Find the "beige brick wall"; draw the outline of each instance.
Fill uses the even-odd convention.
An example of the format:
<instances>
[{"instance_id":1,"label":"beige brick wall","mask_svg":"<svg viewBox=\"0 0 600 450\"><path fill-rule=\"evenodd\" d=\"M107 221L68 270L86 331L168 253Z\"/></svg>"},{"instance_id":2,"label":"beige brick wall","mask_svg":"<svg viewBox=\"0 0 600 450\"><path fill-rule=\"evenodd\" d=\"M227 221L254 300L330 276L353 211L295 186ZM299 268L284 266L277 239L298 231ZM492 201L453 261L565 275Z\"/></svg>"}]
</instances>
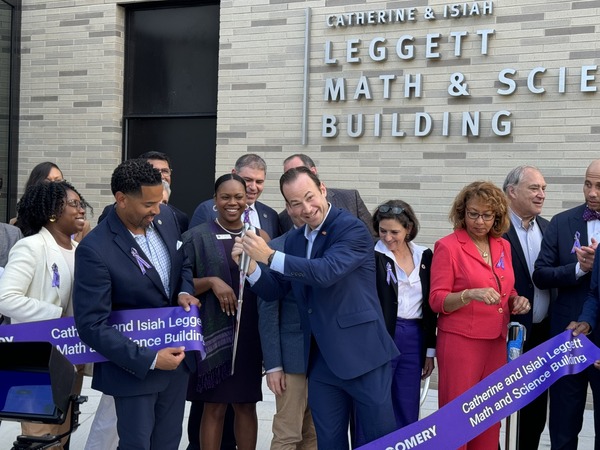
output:
<instances>
[{"instance_id":1,"label":"beige brick wall","mask_svg":"<svg viewBox=\"0 0 600 450\"><path fill-rule=\"evenodd\" d=\"M462 186L477 179L488 179L500 185L509 169L520 164L535 164L544 172L549 186L545 212L546 217L583 201L581 190L584 171L591 160L598 157L600 94L579 92L578 72L581 66L599 64L598 1L495 1L492 15L430 21L423 20L422 14L428 6L439 12L448 2L437 1L391 2L363 1L302 1L288 2L257 0L245 2L222 1L222 24L218 135L219 172L227 169L237 154L252 150L264 156L271 167L270 184L263 197L269 203L281 202L276 183L284 156L299 151L310 155L317 161L322 180L333 187L358 188L370 209L390 198L401 198L414 205L423 225L419 241L429 245L451 230L447 218L449 205ZM417 7L417 21L411 22L332 29L324 26L328 14L410 7ZM303 85L303 47L306 7L311 9L310 79L308 117L308 145L302 146L301 122ZM365 136L351 139L345 132L346 115L360 113L372 119L374 113L384 113L383 137L373 137L373 125L367 121ZM345 77L347 84L347 102L327 102L322 99L327 77ZM460 137L460 115L464 111L481 111L480 137ZM491 133L490 121L495 111L511 110L512 133L502 138ZM403 75L419 73L423 76L423 97L406 99L403 95ZM397 39L406 33L415 36L416 58L402 61L394 55ZM467 98L453 98L446 92L452 72L464 73L471 95ZM434 119L434 130L428 137L414 137L414 112L428 112ZM498 82L498 72L506 68L516 69L517 93L501 97L495 90L506 87ZM528 71L539 65L548 69L540 82L547 92L541 96L530 93L526 88ZM382 63L368 59L368 43L376 36L387 38L388 58ZM342 123L337 139L321 138L322 113L335 114ZM370 76L374 100L351 100L360 75ZM361 64L345 63L345 39L360 38ZM426 34L440 32L439 59L424 58ZM461 58L454 57L453 41L447 41L450 31L468 31ZM481 55L480 40L471 36L479 29L495 29L495 35L489 39L488 55ZM383 99L379 74L397 74L390 99ZM405 138L390 137L390 114L400 112ZM331 40L339 63L333 67L323 63L326 40ZM451 136L441 136L441 120L443 111L452 113ZM561 66L567 67L566 94L558 93L558 74ZM245 132L244 137L228 137L229 132ZM599 86L598 79L588 85Z\"/></svg>"},{"instance_id":2,"label":"beige brick wall","mask_svg":"<svg viewBox=\"0 0 600 450\"><path fill-rule=\"evenodd\" d=\"M124 21L123 9L114 2L94 0L58 1L24 0L22 19L21 106L19 150L19 188L23 186L32 167L45 160L54 161L60 166L66 178L74 184L99 213L102 207L110 201L110 176L115 166L121 161L122 149L121 125L123 98Z\"/></svg>"},{"instance_id":3,"label":"beige brick wall","mask_svg":"<svg viewBox=\"0 0 600 450\"><path fill-rule=\"evenodd\" d=\"M283 206L277 185L283 158L294 152L308 153L317 161L322 179L330 186L359 189L370 210L390 197L402 198L413 205L423 224L418 241L429 245L451 230L446 217L450 203L462 185L477 179L488 179L501 184L507 171L517 164L538 164L549 182L546 217L582 201L582 176L589 161L598 157L600 94L579 92L578 68L599 63L599 1L529 0L494 1L494 15L430 21L421 18L427 6L439 11L447 2L422 0L395 2L332 0L324 1L222 0L221 21L217 161L216 174L230 170L237 156L248 151L262 155L269 165L268 184L262 199L279 210ZM97 209L110 201L108 181L113 168L121 159L121 132L124 40L123 9L111 0L24 0L19 173L20 186L33 165L47 159L54 160ZM327 14L411 7L418 9L416 22L332 29L325 26ZM302 145L302 117L305 16L307 7L311 10L308 106L308 145ZM322 99L327 77L345 77L347 84L347 102L327 102ZM464 111L481 111L480 137L460 137L460 115ZM512 112L512 133L505 137L494 136L490 128L491 115L504 108ZM498 96L497 72L508 67L516 69L517 92L510 96ZM402 61L394 55L395 42L404 34L415 35L416 58ZM446 92L452 72L464 73L471 95L467 98L453 98ZM404 99L402 92L404 74L423 75L423 97ZM412 130L415 112L427 112L434 118L434 129L428 137L415 137ZM368 43L376 36L386 37L389 56L385 62L373 62L367 57ZM366 135L351 139L345 132L346 114L366 114ZM321 138L322 114L334 114L343 122L337 139ZM526 88L528 71L537 66L547 67L540 84L548 91L542 95L531 94ZM342 50L346 39L360 38L361 64L346 64ZM370 76L374 100L351 100L360 75ZM423 57L426 34L440 32L440 60ZM450 31L468 30L461 59L453 56L453 43L447 42ZM470 37L478 29L495 29L489 43L489 55L480 55L479 40ZM380 74L396 74L391 99L382 99ZM391 113L399 112L405 138L390 137ZM329 67L324 62L324 45L330 39L340 63ZM441 136L440 123L443 111L452 113L451 136ZM382 112L384 119L382 137L373 137L372 116ZM558 69L567 66L566 94L558 93ZM599 86L595 79L588 85Z\"/></svg>"}]
</instances>

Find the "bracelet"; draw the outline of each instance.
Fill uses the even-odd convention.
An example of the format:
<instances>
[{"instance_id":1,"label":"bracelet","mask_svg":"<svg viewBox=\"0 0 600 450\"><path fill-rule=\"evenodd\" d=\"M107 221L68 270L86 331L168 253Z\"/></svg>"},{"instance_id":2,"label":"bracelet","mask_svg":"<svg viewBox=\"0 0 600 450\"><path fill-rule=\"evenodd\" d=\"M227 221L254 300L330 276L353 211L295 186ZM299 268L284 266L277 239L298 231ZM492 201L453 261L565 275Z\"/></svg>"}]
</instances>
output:
<instances>
[{"instance_id":1,"label":"bracelet","mask_svg":"<svg viewBox=\"0 0 600 450\"><path fill-rule=\"evenodd\" d=\"M467 305L468 303L469 302L465 302L464 295L467 290L468 289L466 289L462 291L460 297L461 302L463 305Z\"/></svg>"}]
</instances>

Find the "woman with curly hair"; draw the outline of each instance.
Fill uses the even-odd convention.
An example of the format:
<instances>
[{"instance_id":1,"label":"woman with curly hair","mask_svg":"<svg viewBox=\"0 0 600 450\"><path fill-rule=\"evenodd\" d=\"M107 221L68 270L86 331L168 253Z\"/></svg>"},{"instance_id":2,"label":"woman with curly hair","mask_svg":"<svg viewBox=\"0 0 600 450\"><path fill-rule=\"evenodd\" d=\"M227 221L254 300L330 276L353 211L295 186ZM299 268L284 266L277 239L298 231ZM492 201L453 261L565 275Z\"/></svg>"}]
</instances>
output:
<instances>
[{"instance_id":1,"label":"woman with curly hair","mask_svg":"<svg viewBox=\"0 0 600 450\"><path fill-rule=\"evenodd\" d=\"M435 243L431 271L431 288L429 300L433 311L439 313L436 352L439 369L439 407L445 405L486 377L507 362L506 335L510 314L524 314L531 308L528 299L518 295L515 289L510 244L500 236L509 229L510 223L507 203L504 193L491 182L479 181L465 186L455 199L448 217L454 226L454 232ZM460 449L485 450L498 448L500 425L499 421Z\"/></svg>"},{"instance_id":2,"label":"woman with curly hair","mask_svg":"<svg viewBox=\"0 0 600 450\"><path fill-rule=\"evenodd\" d=\"M46 181L63 181L64 179L63 173L55 163L49 161L45 161L36 165L32 170L25 185L25 191L31 186ZM91 229L90 223L86 219L83 229L74 235L73 238L76 242L80 242ZM19 217L18 216L12 219L8 222L21 228Z\"/></svg>"},{"instance_id":3,"label":"woman with curly hair","mask_svg":"<svg viewBox=\"0 0 600 450\"><path fill-rule=\"evenodd\" d=\"M88 205L73 186L66 181L52 182L48 181L30 185L16 207L24 238L17 242L10 252L8 261L0 281L0 314L10 318L11 324L52 319L73 315L72 301L73 272L76 243L71 236L83 230ZM22 423L22 431L23 435L40 436L48 433L57 435L68 431L70 419L61 425ZM79 392L81 387L79 378Z\"/></svg>"}]
</instances>

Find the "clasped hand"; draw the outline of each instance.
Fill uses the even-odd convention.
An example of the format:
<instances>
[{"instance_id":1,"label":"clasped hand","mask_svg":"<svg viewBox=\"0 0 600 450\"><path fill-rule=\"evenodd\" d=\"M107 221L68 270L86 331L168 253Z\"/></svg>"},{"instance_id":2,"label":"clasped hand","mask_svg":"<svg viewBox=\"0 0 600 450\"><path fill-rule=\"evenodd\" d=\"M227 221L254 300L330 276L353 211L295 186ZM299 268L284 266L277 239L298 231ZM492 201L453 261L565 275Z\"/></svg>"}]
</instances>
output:
<instances>
[{"instance_id":1,"label":"clasped hand","mask_svg":"<svg viewBox=\"0 0 600 450\"><path fill-rule=\"evenodd\" d=\"M239 266L239 261L242 253L249 255L251 259L248 271L248 274L252 274L256 268L256 262L261 262L267 265L268 258L273 251L267 244L263 238L258 235L253 231L247 231L243 237L236 237L232 252L232 258Z\"/></svg>"}]
</instances>

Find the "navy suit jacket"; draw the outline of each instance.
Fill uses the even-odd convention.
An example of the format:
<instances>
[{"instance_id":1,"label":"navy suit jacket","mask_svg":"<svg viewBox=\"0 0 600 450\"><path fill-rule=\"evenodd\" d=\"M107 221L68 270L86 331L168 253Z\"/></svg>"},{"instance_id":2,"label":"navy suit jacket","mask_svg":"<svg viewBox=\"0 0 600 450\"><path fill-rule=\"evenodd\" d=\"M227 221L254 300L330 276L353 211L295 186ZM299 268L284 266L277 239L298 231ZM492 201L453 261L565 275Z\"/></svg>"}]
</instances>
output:
<instances>
[{"instance_id":1,"label":"navy suit jacket","mask_svg":"<svg viewBox=\"0 0 600 450\"><path fill-rule=\"evenodd\" d=\"M260 218L261 225L261 229L265 231L269 236L272 239L280 235L279 228L279 220L276 211L263 203L257 201L254 206ZM213 199L209 199L198 205L189 224L190 229L200 224L213 220L217 217L217 212L212 208L215 204Z\"/></svg>"},{"instance_id":2,"label":"navy suit jacket","mask_svg":"<svg viewBox=\"0 0 600 450\"><path fill-rule=\"evenodd\" d=\"M600 291L599 284L600 258L594 258L594 263L593 267L589 293L583 306L582 312L578 320L579 321L587 322L594 331L597 328L598 314L600 307Z\"/></svg>"},{"instance_id":3,"label":"navy suit jacket","mask_svg":"<svg viewBox=\"0 0 600 450\"><path fill-rule=\"evenodd\" d=\"M529 311L525 314L515 315L511 315L511 321L516 321L524 325L527 329L527 336L530 336L533 319L534 285L520 241L514 226L511 221L510 229L502 236L510 243L512 256L513 269L515 277L515 288L519 295L526 297L530 301L531 307ZM538 216L535 220L543 236L550 221ZM553 290L551 290L551 299L553 296Z\"/></svg>"},{"instance_id":4,"label":"navy suit jacket","mask_svg":"<svg viewBox=\"0 0 600 450\"><path fill-rule=\"evenodd\" d=\"M343 189L327 188L327 199L333 207L345 209L353 215L361 220L367 227L370 233L374 236L377 234L373 231L372 221L372 217L367 208L358 191L354 189ZM279 215L280 231L283 233L293 229L293 223L286 210L283 210Z\"/></svg>"},{"instance_id":5,"label":"navy suit jacket","mask_svg":"<svg viewBox=\"0 0 600 450\"><path fill-rule=\"evenodd\" d=\"M579 232L579 239L582 246L588 245L587 223L583 219L584 204L560 213L553 217L545 231L539 255L536 261L533 276L533 281L538 288L543 289L557 288L557 298L551 305L552 311L550 318L551 332L553 336L562 332L570 322L578 319L582 311L582 307L590 288L591 273L588 273L578 279L576 277L576 269L577 259L576 254L571 252L573 247L575 234Z\"/></svg>"},{"instance_id":6,"label":"navy suit jacket","mask_svg":"<svg viewBox=\"0 0 600 450\"><path fill-rule=\"evenodd\" d=\"M304 227L290 231L285 244L284 274L277 273L262 266L261 276L252 288L258 295L267 300L277 300L284 297L291 287L298 305L304 334L305 367L308 367L311 335L314 339L329 368L337 378L348 380L353 379L385 364L399 353L386 329L376 290L374 255L371 236L363 223L346 211L332 207L313 244L310 259L306 258L306 240L304 236Z\"/></svg>"},{"instance_id":7,"label":"navy suit jacket","mask_svg":"<svg viewBox=\"0 0 600 450\"><path fill-rule=\"evenodd\" d=\"M298 307L292 291L289 291L281 301L266 301L258 296L259 322L259 329L265 370L270 370L276 367L282 367L285 373L301 374L306 372L304 361L304 339ZM288 234L288 232L269 242L269 246L275 250L284 251L285 244Z\"/></svg>"},{"instance_id":8,"label":"navy suit jacket","mask_svg":"<svg viewBox=\"0 0 600 450\"><path fill-rule=\"evenodd\" d=\"M190 266L181 245L177 248L181 238L175 218L168 206L160 205L161 213L154 218L155 227L168 249L171 261L170 284L170 297L166 293L158 273L154 268L147 269L143 275L132 253L135 248L142 258L149 260L118 216L114 208L109 211L107 217L93 229L77 247L75 262L75 279L73 292L74 318L81 340L107 358L109 362L94 364L93 388L114 396L125 396L144 395L161 391L167 386L175 371L149 370L157 351L139 346L107 323L111 311L176 306L178 294L182 292L194 293ZM184 362L177 370L183 370Z\"/></svg>"}]
</instances>

